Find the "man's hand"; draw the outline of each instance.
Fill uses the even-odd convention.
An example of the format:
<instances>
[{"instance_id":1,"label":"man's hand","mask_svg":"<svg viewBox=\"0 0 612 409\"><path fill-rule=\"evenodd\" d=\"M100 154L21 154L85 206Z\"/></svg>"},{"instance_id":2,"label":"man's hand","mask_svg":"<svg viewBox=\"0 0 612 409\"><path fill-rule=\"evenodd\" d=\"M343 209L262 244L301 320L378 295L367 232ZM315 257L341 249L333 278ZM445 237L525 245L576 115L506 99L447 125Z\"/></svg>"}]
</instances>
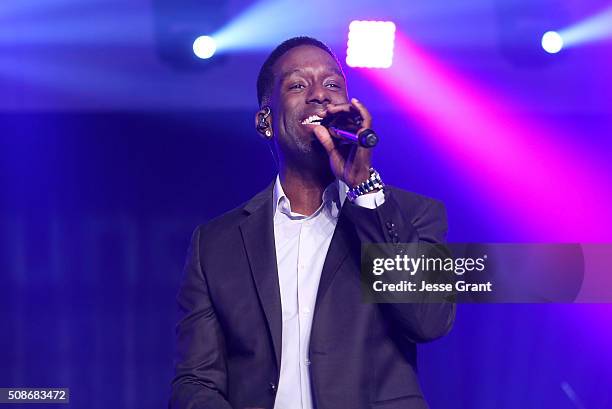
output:
<instances>
[{"instance_id":1,"label":"man's hand","mask_svg":"<svg viewBox=\"0 0 612 409\"><path fill-rule=\"evenodd\" d=\"M369 178L369 169L371 165L372 149L362 147L357 144L350 143L341 143L336 134L332 135L328 129L321 125L314 127L314 133L329 155L331 169L336 177L346 183L349 187L353 187L365 181ZM327 105L325 115L335 114L341 112L347 112L356 111L363 119L359 132L372 127L372 118L370 113L361 102L353 98L350 104L331 104Z\"/></svg>"}]
</instances>

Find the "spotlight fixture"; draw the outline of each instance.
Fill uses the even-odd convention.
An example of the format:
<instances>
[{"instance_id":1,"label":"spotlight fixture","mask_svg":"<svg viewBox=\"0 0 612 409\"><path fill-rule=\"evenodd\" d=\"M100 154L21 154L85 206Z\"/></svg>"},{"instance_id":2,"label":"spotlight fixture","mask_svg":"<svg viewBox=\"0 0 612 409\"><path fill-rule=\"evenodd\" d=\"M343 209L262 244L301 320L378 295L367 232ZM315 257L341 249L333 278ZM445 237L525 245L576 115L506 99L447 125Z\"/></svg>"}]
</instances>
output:
<instances>
[{"instance_id":1,"label":"spotlight fixture","mask_svg":"<svg viewBox=\"0 0 612 409\"><path fill-rule=\"evenodd\" d=\"M206 59L210 58L215 54L216 48L216 41L211 37L206 35L197 37L193 43L193 49L194 53L198 58L202 59Z\"/></svg>"},{"instance_id":2,"label":"spotlight fixture","mask_svg":"<svg viewBox=\"0 0 612 409\"><path fill-rule=\"evenodd\" d=\"M199 71L221 64L223 59L222 48L211 33L217 32L227 21L227 0L152 0L153 4L155 36L157 54L160 60L174 69L181 71Z\"/></svg>"},{"instance_id":3,"label":"spotlight fixture","mask_svg":"<svg viewBox=\"0 0 612 409\"><path fill-rule=\"evenodd\" d=\"M551 54L555 54L562 50L564 43L563 39L559 33L555 31L548 31L542 36L541 43L543 49L547 52Z\"/></svg>"},{"instance_id":4,"label":"spotlight fixture","mask_svg":"<svg viewBox=\"0 0 612 409\"><path fill-rule=\"evenodd\" d=\"M379 68L388 68L392 66L396 26L393 22L385 21L356 21L350 23L349 27L346 62L349 67Z\"/></svg>"}]
</instances>

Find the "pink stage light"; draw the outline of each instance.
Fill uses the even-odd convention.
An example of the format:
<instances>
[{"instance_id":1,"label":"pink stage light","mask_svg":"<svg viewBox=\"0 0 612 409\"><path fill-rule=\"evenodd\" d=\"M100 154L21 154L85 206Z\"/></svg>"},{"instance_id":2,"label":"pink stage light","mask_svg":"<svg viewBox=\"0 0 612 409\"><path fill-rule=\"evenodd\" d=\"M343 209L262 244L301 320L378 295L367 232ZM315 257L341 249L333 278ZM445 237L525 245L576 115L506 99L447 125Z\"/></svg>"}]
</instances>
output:
<instances>
[{"instance_id":1,"label":"pink stage light","mask_svg":"<svg viewBox=\"0 0 612 409\"><path fill-rule=\"evenodd\" d=\"M393 62L393 53L396 28L394 22L376 21L356 21L351 22L349 27L346 62L348 66L352 67L375 68L390 68Z\"/></svg>"},{"instance_id":2,"label":"pink stage light","mask_svg":"<svg viewBox=\"0 0 612 409\"><path fill-rule=\"evenodd\" d=\"M517 115L509 108L510 102L501 95L488 92L442 65L404 36L396 35L394 68L383 72L369 69L367 76L377 82L408 112L411 122L424 128L433 136L430 141L465 179L466 186L471 186L488 208L520 231L525 239L537 241L609 241L612 236L612 213L609 209L612 194L605 164L599 163L597 158L577 143L563 143L571 138L562 137L563 131Z\"/></svg>"}]
</instances>

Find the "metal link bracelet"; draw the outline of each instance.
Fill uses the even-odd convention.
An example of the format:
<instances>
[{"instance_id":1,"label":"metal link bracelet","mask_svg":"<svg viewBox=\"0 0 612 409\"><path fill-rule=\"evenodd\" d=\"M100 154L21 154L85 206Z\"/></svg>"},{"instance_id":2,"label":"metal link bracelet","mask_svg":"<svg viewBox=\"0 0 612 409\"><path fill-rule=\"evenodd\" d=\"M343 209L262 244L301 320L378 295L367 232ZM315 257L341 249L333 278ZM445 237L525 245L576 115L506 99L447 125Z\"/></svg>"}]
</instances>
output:
<instances>
[{"instance_id":1,"label":"metal link bracelet","mask_svg":"<svg viewBox=\"0 0 612 409\"><path fill-rule=\"evenodd\" d=\"M382 189L384 186L379 174L373 167L369 169L370 174L369 178L365 181L358 185L348 190L347 195L348 199L352 202L358 197L377 189Z\"/></svg>"}]
</instances>

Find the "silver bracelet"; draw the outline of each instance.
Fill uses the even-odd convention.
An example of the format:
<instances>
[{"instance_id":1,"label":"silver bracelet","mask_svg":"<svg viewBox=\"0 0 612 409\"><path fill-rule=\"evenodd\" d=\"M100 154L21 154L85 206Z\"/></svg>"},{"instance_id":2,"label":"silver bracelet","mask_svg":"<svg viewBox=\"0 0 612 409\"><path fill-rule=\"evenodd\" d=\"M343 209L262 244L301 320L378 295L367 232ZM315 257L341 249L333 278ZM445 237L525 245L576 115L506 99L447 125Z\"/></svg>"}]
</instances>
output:
<instances>
[{"instance_id":1,"label":"silver bracelet","mask_svg":"<svg viewBox=\"0 0 612 409\"><path fill-rule=\"evenodd\" d=\"M358 185L348 190L347 195L348 199L352 202L358 197L377 189L382 189L384 186L379 174L373 167L369 169L370 174L369 178L365 181Z\"/></svg>"}]
</instances>

